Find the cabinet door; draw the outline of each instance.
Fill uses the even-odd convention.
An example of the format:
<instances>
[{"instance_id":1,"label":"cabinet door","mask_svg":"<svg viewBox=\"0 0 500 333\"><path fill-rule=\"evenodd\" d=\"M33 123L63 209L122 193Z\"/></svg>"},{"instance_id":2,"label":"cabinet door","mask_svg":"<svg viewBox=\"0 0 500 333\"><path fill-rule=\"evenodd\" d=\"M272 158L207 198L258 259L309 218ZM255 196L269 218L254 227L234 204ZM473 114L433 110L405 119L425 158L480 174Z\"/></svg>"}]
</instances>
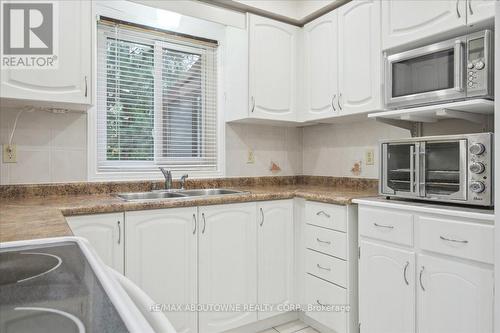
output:
<instances>
[{"instance_id":1,"label":"cabinet door","mask_svg":"<svg viewBox=\"0 0 500 333\"><path fill-rule=\"evenodd\" d=\"M417 307L419 332L426 333L461 333L478 332L485 333L493 331L493 274L492 270L425 255L418 255L418 295L418 309Z\"/></svg>"},{"instance_id":2,"label":"cabinet door","mask_svg":"<svg viewBox=\"0 0 500 333\"><path fill-rule=\"evenodd\" d=\"M87 215L67 217L66 220L75 236L86 238L104 263L122 274L124 273L124 224L123 213L113 213L109 214Z\"/></svg>"},{"instance_id":3,"label":"cabinet door","mask_svg":"<svg viewBox=\"0 0 500 333\"><path fill-rule=\"evenodd\" d=\"M466 0L448 0L432 1L410 0L401 1L399 0L385 0L380 3L382 3L382 31L383 49L386 49L405 44L438 34L443 33L466 24Z\"/></svg>"},{"instance_id":4,"label":"cabinet door","mask_svg":"<svg viewBox=\"0 0 500 333\"><path fill-rule=\"evenodd\" d=\"M381 73L382 69L381 62L380 33L380 2L373 0L351 1L338 9L339 21L339 92L340 114L349 114L376 110L381 108Z\"/></svg>"},{"instance_id":5,"label":"cabinet door","mask_svg":"<svg viewBox=\"0 0 500 333\"><path fill-rule=\"evenodd\" d=\"M415 332L415 295L414 272L414 254L408 251L393 248L366 241L361 241L359 268L359 312L362 333L408 333Z\"/></svg>"},{"instance_id":6,"label":"cabinet door","mask_svg":"<svg viewBox=\"0 0 500 333\"><path fill-rule=\"evenodd\" d=\"M235 204L200 207L199 262L199 301L201 306L213 304L218 305L257 304L257 256L256 203L246 203L244 204ZM199 313L200 332L209 333L221 332L253 322L257 320L256 312L242 309L238 311L216 311L210 312L204 311Z\"/></svg>"},{"instance_id":7,"label":"cabinet door","mask_svg":"<svg viewBox=\"0 0 500 333\"><path fill-rule=\"evenodd\" d=\"M494 9L495 4L495 0L467 0L467 21L468 25L473 25L480 22L485 20L494 18L495 8Z\"/></svg>"},{"instance_id":8,"label":"cabinet door","mask_svg":"<svg viewBox=\"0 0 500 333\"><path fill-rule=\"evenodd\" d=\"M291 304L293 297L293 261L294 257L293 236L293 201L289 200L283 201L274 201L258 203L257 208L258 234L258 300L259 304ZM258 320L267 318L280 313L278 312L258 312Z\"/></svg>"},{"instance_id":9,"label":"cabinet door","mask_svg":"<svg viewBox=\"0 0 500 333\"><path fill-rule=\"evenodd\" d=\"M57 40L56 52L58 65L56 69L2 69L1 78L1 96L5 98L86 104L91 104L91 85L92 33L92 21L91 1L83 0L73 0L69 1L54 1L54 18L57 22L54 36Z\"/></svg>"},{"instance_id":10,"label":"cabinet door","mask_svg":"<svg viewBox=\"0 0 500 333\"><path fill-rule=\"evenodd\" d=\"M295 104L296 60L296 41L299 28L270 19L253 15L249 15L249 87L249 110L250 117L255 118L292 121L296 120Z\"/></svg>"},{"instance_id":11,"label":"cabinet door","mask_svg":"<svg viewBox=\"0 0 500 333\"><path fill-rule=\"evenodd\" d=\"M338 100L337 68L338 62L337 52L338 46L337 34L338 20L337 11L333 11L311 22L304 27L305 52L305 97L306 107L304 111L303 120L315 120L335 115L339 111Z\"/></svg>"},{"instance_id":12,"label":"cabinet door","mask_svg":"<svg viewBox=\"0 0 500 333\"><path fill-rule=\"evenodd\" d=\"M148 294L154 301L160 304L189 305L197 304L197 207L188 207L145 211L129 212L125 213L126 223L126 260L125 271L126 275ZM197 333L197 313L193 311L176 311L165 313L178 333Z\"/></svg>"}]
</instances>

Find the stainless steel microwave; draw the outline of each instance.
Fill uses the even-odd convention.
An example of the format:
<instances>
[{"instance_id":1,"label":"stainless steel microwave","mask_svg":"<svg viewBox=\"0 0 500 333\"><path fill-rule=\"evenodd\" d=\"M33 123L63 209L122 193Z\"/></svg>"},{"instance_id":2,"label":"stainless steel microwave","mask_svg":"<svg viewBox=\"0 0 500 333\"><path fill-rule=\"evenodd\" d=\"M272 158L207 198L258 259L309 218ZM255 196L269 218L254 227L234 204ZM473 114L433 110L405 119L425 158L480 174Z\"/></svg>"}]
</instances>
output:
<instances>
[{"instance_id":1,"label":"stainless steel microwave","mask_svg":"<svg viewBox=\"0 0 500 333\"><path fill-rule=\"evenodd\" d=\"M422 105L442 103L477 98L493 99L493 39L490 29L459 37L434 44L395 54L385 54L385 87L386 107L391 108L405 108Z\"/></svg>"},{"instance_id":2,"label":"stainless steel microwave","mask_svg":"<svg viewBox=\"0 0 500 333\"><path fill-rule=\"evenodd\" d=\"M488 133L460 135L425 137L386 141L381 142L380 194L390 197L397 197L485 206L493 206L493 133Z\"/></svg>"}]
</instances>

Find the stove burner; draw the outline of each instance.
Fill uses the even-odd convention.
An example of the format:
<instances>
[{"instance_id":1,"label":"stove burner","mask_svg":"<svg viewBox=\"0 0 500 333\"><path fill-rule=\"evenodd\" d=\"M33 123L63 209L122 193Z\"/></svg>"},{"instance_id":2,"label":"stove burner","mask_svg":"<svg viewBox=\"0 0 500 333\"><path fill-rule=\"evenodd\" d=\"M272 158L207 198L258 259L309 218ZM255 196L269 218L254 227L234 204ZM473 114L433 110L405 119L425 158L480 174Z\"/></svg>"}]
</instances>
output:
<instances>
[{"instance_id":1,"label":"stove burner","mask_svg":"<svg viewBox=\"0 0 500 333\"><path fill-rule=\"evenodd\" d=\"M0 260L0 285L15 283L22 283L45 275L59 268L62 263L62 259L58 256L46 253L30 252L8 252L1 254L2 260Z\"/></svg>"}]
</instances>

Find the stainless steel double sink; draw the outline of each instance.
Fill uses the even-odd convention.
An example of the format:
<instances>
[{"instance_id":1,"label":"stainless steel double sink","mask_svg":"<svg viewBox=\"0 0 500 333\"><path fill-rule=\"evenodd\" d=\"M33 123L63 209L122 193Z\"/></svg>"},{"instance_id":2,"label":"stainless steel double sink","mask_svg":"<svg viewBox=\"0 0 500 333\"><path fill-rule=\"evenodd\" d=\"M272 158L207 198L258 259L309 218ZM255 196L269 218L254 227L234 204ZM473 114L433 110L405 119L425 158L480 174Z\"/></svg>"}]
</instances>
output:
<instances>
[{"instance_id":1,"label":"stainless steel double sink","mask_svg":"<svg viewBox=\"0 0 500 333\"><path fill-rule=\"evenodd\" d=\"M162 190L146 192L124 193L119 193L115 195L123 200L128 201L148 201L168 199L178 199L198 197L204 197L219 196L230 195L245 194L249 192L227 189L192 189L188 190Z\"/></svg>"}]
</instances>

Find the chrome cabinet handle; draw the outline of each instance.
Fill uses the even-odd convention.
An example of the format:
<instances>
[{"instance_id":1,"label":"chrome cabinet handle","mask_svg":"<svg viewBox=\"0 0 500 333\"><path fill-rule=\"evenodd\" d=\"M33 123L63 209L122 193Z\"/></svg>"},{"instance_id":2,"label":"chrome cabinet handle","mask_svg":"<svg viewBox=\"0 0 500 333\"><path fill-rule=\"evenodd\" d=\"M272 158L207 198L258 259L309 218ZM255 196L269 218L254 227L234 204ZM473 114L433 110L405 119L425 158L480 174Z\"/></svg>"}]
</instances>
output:
<instances>
[{"instance_id":1,"label":"chrome cabinet handle","mask_svg":"<svg viewBox=\"0 0 500 333\"><path fill-rule=\"evenodd\" d=\"M459 9L459 1L461 0L457 0L456 3L456 9L457 17L460 18L461 18L461 15Z\"/></svg>"},{"instance_id":2,"label":"chrome cabinet handle","mask_svg":"<svg viewBox=\"0 0 500 333\"><path fill-rule=\"evenodd\" d=\"M424 290L425 292L425 289L422 282L422 276L424 272L425 267L423 266L422 265L421 270L419 276L419 280L420 286L423 292Z\"/></svg>"},{"instance_id":3,"label":"chrome cabinet handle","mask_svg":"<svg viewBox=\"0 0 500 333\"><path fill-rule=\"evenodd\" d=\"M193 231L193 235L196 233L197 225L196 215L194 213L193 216L193 226L194 224Z\"/></svg>"},{"instance_id":4,"label":"chrome cabinet handle","mask_svg":"<svg viewBox=\"0 0 500 333\"><path fill-rule=\"evenodd\" d=\"M88 87L87 76L85 76L85 92L84 94L86 98L88 94Z\"/></svg>"},{"instance_id":5,"label":"chrome cabinet handle","mask_svg":"<svg viewBox=\"0 0 500 333\"><path fill-rule=\"evenodd\" d=\"M251 109L251 113L253 113L255 108L255 99L252 95L251 99L252 103L251 102L252 106Z\"/></svg>"},{"instance_id":6,"label":"chrome cabinet handle","mask_svg":"<svg viewBox=\"0 0 500 333\"><path fill-rule=\"evenodd\" d=\"M337 111L334 104L335 102L336 94L334 94L331 101L331 105L334 112L335 112Z\"/></svg>"},{"instance_id":7,"label":"chrome cabinet handle","mask_svg":"<svg viewBox=\"0 0 500 333\"><path fill-rule=\"evenodd\" d=\"M118 233L119 233L118 235L118 239L117 243L120 244L121 242L121 222L119 221L117 221Z\"/></svg>"},{"instance_id":8,"label":"chrome cabinet handle","mask_svg":"<svg viewBox=\"0 0 500 333\"><path fill-rule=\"evenodd\" d=\"M262 227L264 223L264 213L262 208L260 208L261 217L261 221L260 226Z\"/></svg>"},{"instance_id":9,"label":"chrome cabinet handle","mask_svg":"<svg viewBox=\"0 0 500 333\"><path fill-rule=\"evenodd\" d=\"M323 304L318 300L316 300L316 303L321 306L324 307L327 305Z\"/></svg>"},{"instance_id":10,"label":"chrome cabinet handle","mask_svg":"<svg viewBox=\"0 0 500 333\"><path fill-rule=\"evenodd\" d=\"M384 225L376 223L372 223L375 225L374 226L381 228L394 229L394 226L390 225Z\"/></svg>"},{"instance_id":11,"label":"chrome cabinet handle","mask_svg":"<svg viewBox=\"0 0 500 333\"><path fill-rule=\"evenodd\" d=\"M321 210L322 211L319 211L315 214L318 216L323 215L328 218L332 217L327 213L325 211Z\"/></svg>"},{"instance_id":12,"label":"chrome cabinet handle","mask_svg":"<svg viewBox=\"0 0 500 333\"><path fill-rule=\"evenodd\" d=\"M407 284L405 285L409 285L409 282L407 278L407 270L409 266L409 261L407 261L404 267L403 275L405 283Z\"/></svg>"},{"instance_id":13,"label":"chrome cabinet handle","mask_svg":"<svg viewBox=\"0 0 500 333\"><path fill-rule=\"evenodd\" d=\"M472 9L472 5L471 4L472 0L468 0L468 6L470 14L472 15L474 14Z\"/></svg>"},{"instance_id":14,"label":"chrome cabinet handle","mask_svg":"<svg viewBox=\"0 0 500 333\"><path fill-rule=\"evenodd\" d=\"M205 215L206 214L202 213L203 225L202 234L204 234L206 227L206 222Z\"/></svg>"},{"instance_id":15,"label":"chrome cabinet handle","mask_svg":"<svg viewBox=\"0 0 500 333\"><path fill-rule=\"evenodd\" d=\"M316 238L317 242L318 242L330 245L331 243L331 241L325 241L318 238Z\"/></svg>"},{"instance_id":16,"label":"chrome cabinet handle","mask_svg":"<svg viewBox=\"0 0 500 333\"><path fill-rule=\"evenodd\" d=\"M341 102L342 95L340 92L339 97L337 103L339 107L340 111L342 111L342 105L341 107L342 101Z\"/></svg>"},{"instance_id":17,"label":"chrome cabinet handle","mask_svg":"<svg viewBox=\"0 0 500 333\"><path fill-rule=\"evenodd\" d=\"M459 240L447 238L443 236L440 236L440 239L445 241L457 243L467 244L468 242L468 240Z\"/></svg>"},{"instance_id":18,"label":"chrome cabinet handle","mask_svg":"<svg viewBox=\"0 0 500 333\"><path fill-rule=\"evenodd\" d=\"M331 271L331 268L324 267L319 264L317 264L317 268L328 271Z\"/></svg>"}]
</instances>

